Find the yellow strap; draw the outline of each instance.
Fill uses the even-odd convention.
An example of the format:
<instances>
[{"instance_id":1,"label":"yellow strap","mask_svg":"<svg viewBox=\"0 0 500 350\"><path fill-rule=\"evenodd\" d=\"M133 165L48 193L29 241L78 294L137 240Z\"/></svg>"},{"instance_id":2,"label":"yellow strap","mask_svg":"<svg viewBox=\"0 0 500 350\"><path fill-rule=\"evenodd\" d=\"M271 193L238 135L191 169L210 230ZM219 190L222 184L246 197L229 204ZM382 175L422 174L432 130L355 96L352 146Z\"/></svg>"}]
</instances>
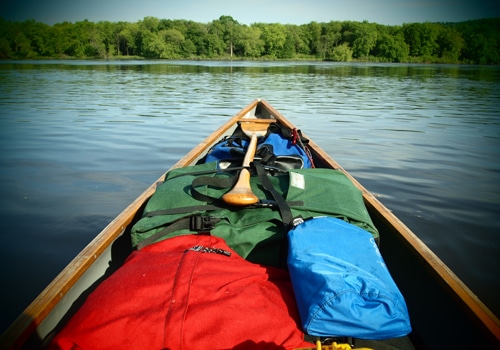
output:
<instances>
[{"instance_id":1,"label":"yellow strap","mask_svg":"<svg viewBox=\"0 0 500 350\"><path fill-rule=\"evenodd\" d=\"M375 349L367 348L357 348L353 349L349 344L345 343L338 344L335 342L331 345L322 345L320 340L316 340L316 346L315 348L311 347L305 348L298 348L294 350L373 350Z\"/></svg>"}]
</instances>

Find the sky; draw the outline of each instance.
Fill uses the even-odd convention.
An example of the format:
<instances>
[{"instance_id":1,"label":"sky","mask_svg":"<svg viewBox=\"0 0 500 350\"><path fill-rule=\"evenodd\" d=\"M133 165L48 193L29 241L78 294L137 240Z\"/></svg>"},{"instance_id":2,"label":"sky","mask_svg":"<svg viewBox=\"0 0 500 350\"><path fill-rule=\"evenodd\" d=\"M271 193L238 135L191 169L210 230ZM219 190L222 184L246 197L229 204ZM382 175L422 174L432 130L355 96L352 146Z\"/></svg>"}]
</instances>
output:
<instances>
[{"instance_id":1,"label":"sky","mask_svg":"<svg viewBox=\"0 0 500 350\"><path fill-rule=\"evenodd\" d=\"M500 17L500 0L438 0L434 1L420 0L248 0L0 0L0 17L6 20L21 21L31 19L51 25L65 21L72 22L81 21L86 19L92 22L105 21L115 22L119 21L136 22L148 16L164 19L184 19L207 24L223 15L230 16L241 24L263 23L304 24L312 22L344 21L348 20L373 22L386 25L397 25L414 22L457 22L481 18Z\"/></svg>"}]
</instances>

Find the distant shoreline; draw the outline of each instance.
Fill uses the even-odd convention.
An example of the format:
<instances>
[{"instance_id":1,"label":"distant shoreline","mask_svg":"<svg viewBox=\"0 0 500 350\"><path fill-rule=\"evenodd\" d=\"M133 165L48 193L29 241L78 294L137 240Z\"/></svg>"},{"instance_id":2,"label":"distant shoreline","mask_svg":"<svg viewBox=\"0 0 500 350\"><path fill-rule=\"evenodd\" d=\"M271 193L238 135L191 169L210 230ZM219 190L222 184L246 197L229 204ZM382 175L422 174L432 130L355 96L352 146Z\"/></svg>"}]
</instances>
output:
<instances>
[{"instance_id":1,"label":"distant shoreline","mask_svg":"<svg viewBox=\"0 0 500 350\"><path fill-rule=\"evenodd\" d=\"M249 26L240 24L229 16L222 16L209 23L199 23L191 21L162 19L147 17L137 22L95 22L84 21L72 23L66 22L49 25L32 20L21 22L6 21L0 17L0 59L112 59L119 60L136 59L258 61L310 61L404 63L428 63L500 65L500 33L496 30L500 25L500 18L494 18L452 23L412 23L394 26L367 22L343 21L333 21L325 23L312 22L302 25L285 25L277 23L256 23Z\"/></svg>"}]
</instances>

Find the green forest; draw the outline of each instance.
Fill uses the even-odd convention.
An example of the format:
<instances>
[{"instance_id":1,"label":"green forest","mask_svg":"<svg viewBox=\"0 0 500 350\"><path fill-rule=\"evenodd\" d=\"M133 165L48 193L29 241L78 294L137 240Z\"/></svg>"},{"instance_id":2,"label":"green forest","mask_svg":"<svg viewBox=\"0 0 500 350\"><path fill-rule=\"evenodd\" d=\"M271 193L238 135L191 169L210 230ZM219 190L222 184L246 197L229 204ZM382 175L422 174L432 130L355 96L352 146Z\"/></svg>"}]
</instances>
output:
<instances>
[{"instance_id":1,"label":"green forest","mask_svg":"<svg viewBox=\"0 0 500 350\"><path fill-rule=\"evenodd\" d=\"M101 21L96 23L86 20L73 23L66 22L49 25L32 20L19 22L7 21L0 17L0 58L8 59L79 58L119 59L124 58L172 59L297 60L354 61L427 63L500 64L500 18L484 19L453 23L411 23L394 26L367 22L345 21L331 21L327 23L312 22L301 25L270 23L241 24L230 16L223 16L206 24L187 20L173 20L148 17L136 22L117 22Z\"/></svg>"}]
</instances>

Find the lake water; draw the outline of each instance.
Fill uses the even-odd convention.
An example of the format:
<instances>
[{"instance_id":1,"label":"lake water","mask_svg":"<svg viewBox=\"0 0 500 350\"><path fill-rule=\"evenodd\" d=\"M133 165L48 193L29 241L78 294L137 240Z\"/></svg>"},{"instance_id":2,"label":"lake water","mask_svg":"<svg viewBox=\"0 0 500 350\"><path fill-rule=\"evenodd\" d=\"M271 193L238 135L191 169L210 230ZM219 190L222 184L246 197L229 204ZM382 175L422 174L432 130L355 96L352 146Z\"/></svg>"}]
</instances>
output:
<instances>
[{"instance_id":1,"label":"lake water","mask_svg":"<svg viewBox=\"0 0 500 350\"><path fill-rule=\"evenodd\" d=\"M320 145L411 228L496 314L500 315L500 185L500 68L450 65L360 64L281 62L182 62L160 61L42 61L22 62L2 61L0 65L0 240L0 332L4 329L102 228L169 167L231 116L256 98L264 98Z\"/></svg>"}]
</instances>

